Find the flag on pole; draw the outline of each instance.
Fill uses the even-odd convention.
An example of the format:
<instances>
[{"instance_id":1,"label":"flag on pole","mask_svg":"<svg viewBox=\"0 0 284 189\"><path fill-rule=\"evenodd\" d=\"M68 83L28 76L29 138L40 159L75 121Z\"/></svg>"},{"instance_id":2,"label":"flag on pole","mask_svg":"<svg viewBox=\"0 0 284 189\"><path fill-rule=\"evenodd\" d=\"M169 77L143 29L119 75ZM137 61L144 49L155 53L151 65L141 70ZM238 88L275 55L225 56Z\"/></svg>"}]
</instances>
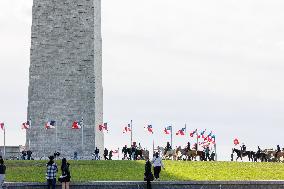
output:
<instances>
[{"instance_id":1,"label":"flag on pole","mask_svg":"<svg viewBox=\"0 0 284 189\"><path fill-rule=\"evenodd\" d=\"M107 131L108 133L108 125L109 124L105 123L102 125L103 124L99 125L99 130L103 132L103 131Z\"/></svg>"},{"instance_id":2,"label":"flag on pole","mask_svg":"<svg viewBox=\"0 0 284 189\"><path fill-rule=\"evenodd\" d=\"M204 141L210 141L212 139L210 138L212 135L212 131L207 135L208 136L204 138Z\"/></svg>"},{"instance_id":3,"label":"flag on pole","mask_svg":"<svg viewBox=\"0 0 284 189\"><path fill-rule=\"evenodd\" d=\"M21 128L26 130L30 129L30 121L26 121L28 122L23 123L21 127Z\"/></svg>"},{"instance_id":4,"label":"flag on pole","mask_svg":"<svg viewBox=\"0 0 284 189\"><path fill-rule=\"evenodd\" d=\"M165 134L170 134L170 133L172 130L172 126L169 126L165 128L164 131Z\"/></svg>"},{"instance_id":5,"label":"flag on pole","mask_svg":"<svg viewBox=\"0 0 284 189\"><path fill-rule=\"evenodd\" d=\"M72 125L72 129L81 129L82 127L82 123L78 121L74 121Z\"/></svg>"},{"instance_id":6,"label":"flag on pole","mask_svg":"<svg viewBox=\"0 0 284 189\"><path fill-rule=\"evenodd\" d=\"M0 123L0 127L3 131L5 129L4 124L5 123Z\"/></svg>"},{"instance_id":7,"label":"flag on pole","mask_svg":"<svg viewBox=\"0 0 284 189\"><path fill-rule=\"evenodd\" d=\"M113 152L113 154L116 154L120 152L117 150L112 150Z\"/></svg>"},{"instance_id":8,"label":"flag on pole","mask_svg":"<svg viewBox=\"0 0 284 189\"><path fill-rule=\"evenodd\" d=\"M152 125L149 125L146 127L143 128L145 129L149 132L153 134L153 129Z\"/></svg>"},{"instance_id":9,"label":"flag on pole","mask_svg":"<svg viewBox=\"0 0 284 189\"><path fill-rule=\"evenodd\" d=\"M183 128L179 130L178 131L176 134L177 135L185 135L186 130L186 126L185 128Z\"/></svg>"},{"instance_id":10,"label":"flag on pole","mask_svg":"<svg viewBox=\"0 0 284 189\"><path fill-rule=\"evenodd\" d=\"M235 137L234 141L233 141L235 146L240 144L239 140L236 138Z\"/></svg>"},{"instance_id":11,"label":"flag on pole","mask_svg":"<svg viewBox=\"0 0 284 189\"><path fill-rule=\"evenodd\" d=\"M201 137L204 139L206 137L204 137L206 130L207 129L203 130L200 134L199 136L198 134L198 138L202 138Z\"/></svg>"},{"instance_id":12,"label":"flag on pole","mask_svg":"<svg viewBox=\"0 0 284 189\"><path fill-rule=\"evenodd\" d=\"M194 134L197 134L197 129L195 130L190 133L190 137L194 137Z\"/></svg>"},{"instance_id":13,"label":"flag on pole","mask_svg":"<svg viewBox=\"0 0 284 189\"><path fill-rule=\"evenodd\" d=\"M56 121L49 121L51 122L47 122L45 125L45 129L55 129L55 127Z\"/></svg>"},{"instance_id":14,"label":"flag on pole","mask_svg":"<svg viewBox=\"0 0 284 189\"><path fill-rule=\"evenodd\" d=\"M128 124L128 126L124 127L123 133L131 132L131 124Z\"/></svg>"}]
</instances>

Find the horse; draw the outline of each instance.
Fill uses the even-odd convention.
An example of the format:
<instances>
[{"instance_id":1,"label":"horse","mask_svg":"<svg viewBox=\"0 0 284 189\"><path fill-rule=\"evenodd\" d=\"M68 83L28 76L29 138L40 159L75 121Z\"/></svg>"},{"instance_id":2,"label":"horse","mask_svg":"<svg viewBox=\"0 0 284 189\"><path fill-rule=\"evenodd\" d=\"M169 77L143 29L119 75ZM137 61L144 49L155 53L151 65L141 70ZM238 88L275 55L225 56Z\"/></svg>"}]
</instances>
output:
<instances>
[{"instance_id":1,"label":"horse","mask_svg":"<svg viewBox=\"0 0 284 189\"><path fill-rule=\"evenodd\" d=\"M243 157L248 156L250 162L252 159L253 161L252 156L253 152L249 151L246 151L242 152L242 151L235 148L232 149L232 154L236 153L237 155L236 162L238 159L239 158L242 160Z\"/></svg>"},{"instance_id":2,"label":"horse","mask_svg":"<svg viewBox=\"0 0 284 189\"><path fill-rule=\"evenodd\" d=\"M262 162L267 162L268 160L267 154L263 152L256 152L258 153L254 153L253 156L255 162L259 161L258 160L258 159Z\"/></svg>"},{"instance_id":3,"label":"horse","mask_svg":"<svg viewBox=\"0 0 284 189\"><path fill-rule=\"evenodd\" d=\"M271 155L273 159L272 160L276 162L280 162L281 160L280 159L281 157L284 158L284 152L283 151L277 152L278 151L274 151L269 154Z\"/></svg>"},{"instance_id":4,"label":"horse","mask_svg":"<svg viewBox=\"0 0 284 189\"><path fill-rule=\"evenodd\" d=\"M149 150L142 150L142 157L145 159L149 159L150 155L149 154Z\"/></svg>"},{"instance_id":5,"label":"horse","mask_svg":"<svg viewBox=\"0 0 284 189\"><path fill-rule=\"evenodd\" d=\"M188 160L189 159L188 150L189 149L183 148L185 149L180 148L182 147L180 146L176 149L177 159L180 160L184 157L182 156L185 156L185 159L183 160Z\"/></svg>"},{"instance_id":6,"label":"horse","mask_svg":"<svg viewBox=\"0 0 284 189\"><path fill-rule=\"evenodd\" d=\"M173 158L173 160L176 160L177 158L176 150L172 149L165 151L165 148L161 147L158 147L158 151L160 151L162 155L162 158L165 159L169 159Z\"/></svg>"}]
</instances>

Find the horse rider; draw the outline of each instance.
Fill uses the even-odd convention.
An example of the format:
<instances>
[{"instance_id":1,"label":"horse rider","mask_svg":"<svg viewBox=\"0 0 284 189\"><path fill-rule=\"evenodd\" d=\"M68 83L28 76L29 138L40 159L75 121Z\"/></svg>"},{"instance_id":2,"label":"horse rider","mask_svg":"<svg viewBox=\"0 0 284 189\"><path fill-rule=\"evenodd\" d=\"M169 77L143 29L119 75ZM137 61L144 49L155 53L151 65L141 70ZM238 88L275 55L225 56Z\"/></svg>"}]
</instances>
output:
<instances>
[{"instance_id":1,"label":"horse rider","mask_svg":"<svg viewBox=\"0 0 284 189\"><path fill-rule=\"evenodd\" d=\"M197 143L195 143L193 149L195 150L199 149L197 147Z\"/></svg>"},{"instance_id":2,"label":"horse rider","mask_svg":"<svg viewBox=\"0 0 284 189\"><path fill-rule=\"evenodd\" d=\"M187 152L191 150L190 143L191 142L188 142L186 148Z\"/></svg>"},{"instance_id":3,"label":"horse rider","mask_svg":"<svg viewBox=\"0 0 284 189\"><path fill-rule=\"evenodd\" d=\"M261 150L259 146L258 147L257 154L260 154L261 152Z\"/></svg>"},{"instance_id":4,"label":"horse rider","mask_svg":"<svg viewBox=\"0 0 284 189\"><path fill-rule=\"evenodd\" d=\"M275 155L276 158L278 154L279 153L281 152L281 149L279 145L277 145L277 149Z\"/></svg>"},{"instance_id":5,"label":"horse rider","mask_svg":"<svg viewBox=\"0 0 284 189\"><path fill-rule=\"evenodd\" d=\"M166 155L167 151L171 150L172 148L169 142L168 141L165 149L165 153Z\"/></svg>"},{"instance_id":6,"label":"horse rider","mask_svg":"<svg viewBox=\"0 0 284 189\"><path fill-rule=\"evenodd\" d=\"M142 147L140 143L139 142L137 149L138 150L142 150Z\"/></svg>"}]
</instances>

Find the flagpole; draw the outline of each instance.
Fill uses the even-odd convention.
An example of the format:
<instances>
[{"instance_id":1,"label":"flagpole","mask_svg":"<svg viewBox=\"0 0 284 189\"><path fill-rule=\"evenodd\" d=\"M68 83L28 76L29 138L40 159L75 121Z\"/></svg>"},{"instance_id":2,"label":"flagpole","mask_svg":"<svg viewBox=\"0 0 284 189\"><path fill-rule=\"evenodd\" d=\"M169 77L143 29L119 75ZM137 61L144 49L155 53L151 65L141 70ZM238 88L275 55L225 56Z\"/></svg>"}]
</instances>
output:
<instances>
[{"instance_id":1,"label":"flagpole","mask_svg":"<svg viewBox=\"0 0 284 189\"><path fill-rule=\"evenodd\" d=\"M30 129L26 130L26 138L28 134L29 142L28 140L29 151L30 149L30 130L32 127L31 117L30 119L29 117L29 128Z\"/></svg>"},{"instance_id":2,"label":"flagpole","mask_svg":"<svg viewBox=\"0 0 284 189\"><path fill-rule=\"evenodd\" d=\"M214 145L215 157L215 161L217 161L217 157L216 144L216 138L214 139L215 143Z\"/></svg>"},{"instance_id":3,"label":"flagpole","mask_svg":"<svg viewBox=\"0 0 284 189\"><path fill-rule=\"evenodd\" d=\"M155 153L154 149L156 148L154 148L155 144L154 143L154 138L153 140L153 157Z\"/></svg>"},{"instance_id":4,"label":"flagpole","mask_svg":"<svg viewBox=\"0 0 284 189\"><path fill-rule=\"evenodd\" d=\"M132 135L133 131L133 126L132 128L133 124L132 126L133 122L131 119L131 125L130 123L131 129L131 141L130 148L132 146L133 140L133 133Z\"/></svg>"},{"instance_id":5,"label":"flagpole","mask_svg":"<svg viewBox=\"0 0 284 189\"><path fill-rule=\"evenodd\" d=\"M55 152L57 152L57 125L55 121L55 126L56 138L56 148Z\"/></svg>"},{"instance_id":6,"label":"flagpole","mask_svg":"<svg viewBox=\"0 0 284 189\"><path fill-rule=\"evenodd\" d=\"M6 141L5 143L6 140L6 136L5 138L6 133L6 129L4 125L4 159L6 155Z\"/></svg>"},{"instance_id":7,"label":"flagpole","mask_svg":"<svg viewBox=\"0 0 284 189\"><path fill-rule=\"evenodd\" d=\"M82 120L82 130L81 128L82 132L81 142L82 148L82 154L83 156L84 146L84 127L83 116L81 122Z\"/></svg>"},{"instance_id":8,"label":"flagpole","mask_svg":"<svg viewBox=\"0 0 284 189\"><path fill-rule=\"evenodd\" d=\"M119 159L119 151L120 153L119 149L121 148L118 148L118 161Z\"/></svg>"},{"instance_id":9,"label":"flagpole","mask_svg":"<svg viewBox=\"0 0 284 189\"><path fill-rule=\"evenodd\" d=\"M199 147L198 141L199 143L198 136L198 131L196 132L197 140L196 151L198 151L198 145Z\"/></svg>"},{"instance_id":10,"label":"flagpole","mask_svg":"<svg viewBox=\"0 0 284 189\"><path fill-rule=\"evenodd\" d=\"M172 147L173 143L172 145L173 139L172 132L173 134L172 130L173 132L173 126L171 126L171 146L173 149L173 145Z\"/></svg>"}]
</instances>

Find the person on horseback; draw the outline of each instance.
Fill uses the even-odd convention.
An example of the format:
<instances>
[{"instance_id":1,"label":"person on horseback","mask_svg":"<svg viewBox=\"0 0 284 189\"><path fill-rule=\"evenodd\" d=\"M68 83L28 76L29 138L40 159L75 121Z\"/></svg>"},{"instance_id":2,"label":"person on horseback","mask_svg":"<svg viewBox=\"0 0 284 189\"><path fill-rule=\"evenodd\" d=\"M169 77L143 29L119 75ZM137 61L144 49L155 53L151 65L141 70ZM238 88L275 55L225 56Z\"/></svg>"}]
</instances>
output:
<instances>
[{"instance_id":1,"label":"person on horseback","mask_svg":"<svg viewBox=\"0 0 284 189\"><path fill-rule=\"evenodd\" d=\"M164 152L166 155L167 151L168 151L172 149L172 148L169 142L167 142L167 144L165 148L165 152Z\"/></svg>"},{"instance_id":2,"label":"person on horseback","mask_svg":"<svg viewBox=\"0 0 284 189\"><path fill-rule=\"evenodd\" d=\"M197 147L197 143L195 143L193 149L195 150L199 149Z\"/></svg>"},{"instance_id":3,"label":"person on horseback","mask_svg":"<svg viewBox=\"0 0 284 189\"><path fill-rule=\"evenodd\" d=\"M259 146L258 147L257 154L260 154L261 152L261 150Z\"/></svg>"},{"instance_id":4,"label":"person on horseback","mask_svg":"<svg viewBox=\"0 0 284 189\"><path fill-rule=\"evenodd\" d=\"M187 144L186 151L187 149L187 152L191 150L190 143L189 141Z\"/></svg>"},{"instance_id":5,"label":"person on horseback","mask_svg":"<svg viewBox=\"0 0 284 189\"><path fill-rule=\"evenodd\" d=\"M241 151L244 152L246 152L246 145L243 143L241 147Z\"/></svg>"},{"instance_id":6,"label":"person on horseback","mask_svg":"<svg viewBox=\"0 0 284 189\"><path fill-rule=\"evenodd\" d=\"M139 143L137 148L138 150L142 150L142 147L140 143Z\"/></svg>"},{"instance_id":7,"label":"person on horseback","mask_svg":"<svg viewBox=\"0 0 284 189\"><path fill-rule=\"evenodd\" d=\"M243 142L242 144L241 149L241 156L245 156L244 155L246 152L246 146Z\"/></svg>"},{"instance_id":8,"label":"person on horseback","mask_svg":"<svg viewBox=\"0 0 284 189\"><path fill-rule=\"evenodd\" d=\"M281 151L281 149L279 145L277 145L277 149L275 155L275 159L277 157L278 153L282 152Z\"/></svg>"}]
</instances>

